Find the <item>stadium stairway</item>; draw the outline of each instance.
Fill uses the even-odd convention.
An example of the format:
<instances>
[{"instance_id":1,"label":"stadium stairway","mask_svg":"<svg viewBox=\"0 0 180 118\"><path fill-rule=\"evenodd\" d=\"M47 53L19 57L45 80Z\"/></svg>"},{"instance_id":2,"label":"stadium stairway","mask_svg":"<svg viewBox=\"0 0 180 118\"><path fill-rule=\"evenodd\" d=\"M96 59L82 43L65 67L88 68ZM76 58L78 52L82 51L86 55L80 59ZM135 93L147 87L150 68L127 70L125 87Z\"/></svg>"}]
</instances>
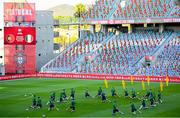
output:
<instances>
[{"instance_id":1,"label":"stadium stairway","mask_svg":"<svg viewBox=\"0 0 180 118\"><path fill-rule=\"evenodd\" d=\"M113 10L112 8L111 13L110 11L107 17L107 19L111 19L111 18L116 10L117 9L117 5L119 1L120 0L115 0L113 4L112 3L113 7L112 5Z\"/></svg>"}]
</instances>

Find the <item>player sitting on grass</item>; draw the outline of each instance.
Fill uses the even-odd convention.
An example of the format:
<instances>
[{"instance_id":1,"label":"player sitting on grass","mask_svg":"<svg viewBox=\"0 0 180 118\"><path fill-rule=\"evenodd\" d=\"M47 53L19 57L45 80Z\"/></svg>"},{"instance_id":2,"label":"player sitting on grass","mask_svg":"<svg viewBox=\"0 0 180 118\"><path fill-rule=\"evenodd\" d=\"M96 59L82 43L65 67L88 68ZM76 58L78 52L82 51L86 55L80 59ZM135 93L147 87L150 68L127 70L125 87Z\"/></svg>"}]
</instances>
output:
<instances>
[{"instance_id":1,"label":"player sitting on grass","mask_svg":"<svg viewBox=\"0 0 180 118\"><path fill-rule=\"evenodd\" d=\"M113 104L113 109L112 113L113 117L116 113L117 112L121 113L119 114L124 114L122 111L121 112L117 106L116 101L114 101Z\"/></svg>"},{"instance_id":2,"label":"player sitting on grass","mask_svg":"<svg viewBox=\"0 0 180 118\"><path fill-rule=\"evenodd\" d=\"M96 97L100 97L102 93L102 88L100 87L99 86L98 93L96 96Z\"/></svg>"},{"instance_id":3,"label":"player sitting on grass","mask_svg":"<svg viewBox=\"0 0 180 118\"><path fill-rule=\"evenodd\" d=\"M107 101L111 102L111 101L107 99L105 94L106 93L102 92L101 97L101 99L103 103Z\"/></svg>"},{"instance_id":4,"label":"player sitting on grass","mask_svg":"<svg viewBox=\"0 0 180 118\"><path fill-rule=\"evenodd\" d=\"M37 103L36 99L36 95L33 95L32 104L31 108L36 108Z\"/></svg>"},{"instance_id":5,"label":"player sitting on grass","mask_svg":"<svg viewBox=\"0 0 180 118\"><path fill-rule=\"evenodd\" d=\"M127 88L124 90L124 93L125 97L129 97L129 94Z\"/></svg>"},{"instance_id":6,"label":"player sitting on grass","mask_svg":"<svg viewBox=\"0 0 180 118\"><path fill-rule=\"evenodd\" d=\"M72 87L71 90L70 98L73 99L75 98L75 91Z\"/></svg>"},{"instance_id":7,"label":"player sitting on grass","mask_svg":"<svg viewBox=\"0 0 180 118\"><path fill-rule=\"evenodd\" d=\"M37 102L37 106L38 110L40 108L42 108L42 102L40 97L38 97Z\"/></svg>"},{"instance_id":8,"label":"player sitting on grass","mask_svg":"<svg viewBox=\"0 0 180 118\"><path fill-rule=\"evenodd\" d=\"M132 97L130 98L135 99L136 97L136 93L134 89L132 89Z\"/></svg>"},{"instance_id":9,"label":"player sitting on grass","mask_svg":"<svg viewBox=\"0 0 180 118\"><path fill-rule=\"evenodd\" d=\"M115 88L114 87L111 89L111 93L112 97L116 96L119 97L117 93L116 92Z\"/></svg>"},{"instance_id":10,"label":"player sitting on grass","mask_svg":"<svg viewBox=\"0 0 180 118\"><path fill-rule=\"evenodd\" d=\"M161 93L162 92L158 91L158 96L157 94L158 98L158 103L162 103L162 98Z\"/></svg>"},{"instance_id":11,"label":"player sitting on grass","mask_svg":"<svg viewBox=\"0 0 180 118\"><path fill-rule=\"evenodd\" d=\"M89 94L88 87L85 91L85 98L89 97L93 97Z\"/></svg>"},{"instance_id":12,"label":"player sitting on grass","mask_svg":"<svg viewBox=\"0 0 180 118\"><path fill-rule=\"evenodd\" d=\"M151 96L149 100L150 100L150 105L151 107L155 107L156 106L155 101L153 96Z\"/></svg>"},{"instance_id":13,"label":"player sitting on grass","mask_svg":"<svg viewBox=\"0 0 180 118\"><path fill-rule=\"evenodd\" d=\"M152 95L153 97L152 90L151 88L150 90L148 90L145 96L147 100L148 99L151 98Z\"/></svg>"},{"instance_id":14,"label":"player sitting on grass","mask_svg":"<svg viewBox=\"0 0 180 118\"><path fill-rule=\"evenodd\" d=\"M142 113L138 110L137 110L133 102L132 104L131 102L131 112L134 114L136 114L136 110L137 111L140 113Z\"/></svg>"},{"instance_id":15,"label":"player sitting on grass","mask_svg":"<svg viewBox=\"0 0 180 118\"><path fill-rule=\"evenodd\" d=\"M73 99L71 99L71 102L70 107L66 109L66 110L70 109L72 113L73 112L75 111L75 100Z\"/></svg>"},{"instance_id":16,"label":"player sitting on grass","mask_svg":"<svg viewBox=\"0 0 180 118\"><path fill-rule=\"evenodd\" d=\"M143 109L147 109L148 107L146 105L145 98L143 98L142 103L139 109L139 110Z\"/></svg>"}]
</instances>

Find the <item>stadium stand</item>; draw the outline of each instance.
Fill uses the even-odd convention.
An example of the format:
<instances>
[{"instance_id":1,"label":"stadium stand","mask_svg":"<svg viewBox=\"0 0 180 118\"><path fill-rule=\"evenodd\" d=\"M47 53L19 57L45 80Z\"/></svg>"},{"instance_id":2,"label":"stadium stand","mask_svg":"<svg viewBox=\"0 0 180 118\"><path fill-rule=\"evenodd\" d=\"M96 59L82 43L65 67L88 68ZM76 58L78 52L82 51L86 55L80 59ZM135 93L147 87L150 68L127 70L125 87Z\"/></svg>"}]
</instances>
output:
<instances>
[{"instance_id":1,"label":"stadium stand","mask_svg":"<svg viewBox=\"0 0 180 118\"><path fill-rule=\"evenodd\" d=\"M58 56L54 59L49 62L49 63L45 65L45 68L49 70L48 71L65 72L70 72L75 68L77 61L80 61L81 59L82 58L90 53L94 52L101 44L102 46L102 42L109 38L111 35L112 37L112 33L105 34L101 32L97 32L99 33L91 34L82 39L78 40L71 46L65 50Z\"/></svg>"},{"instance_id":2,"label":"stadium stand","mask_svg":"<svg viewBox=\"0 0 180 118\"><path fill-rule=\"evenodd\" d=\"M161 76L165 75L172 76L180 76L180 66L179 68L180 62L179 63L180 57L180 45L179 47L180 43L180 33L177 33L177 36L175 37L171 40L165 45L164 45L163 49L159 55L157 56L156 63L154 65L145 67L142 66L138 72L137 71L137 75L150 75Z\"/></svg>"},{"instance_id":3,"label":"stadium stand","mask_svg":"<svg viewBox=\"0 0 180 118\"><path fill-rule=\"evenodd\" d=\"M150 28L148 28L146 23L146 28L141 25L134 24L131 28L136 27L138 28L133 30L128 33L124 30L124 27L117 24L105 24L106 27L110 26L117 30L119 34L113 31L112 32L108 32L101 27L101 32L96 33L88 35L76 41L76 42L66 49L58 56L42 67L41 71L51 73L72 73L95 74L134 75L147 76L164 76L166 75L180 77L180 58L179 54L180 50L180 33L168 28L164 28L165 25L162 23L157 23L158 26L156 28L156 22L150 23ZM178 18L180 18L180 7L176 5L174 0L98 0L88 11L87 13L83 15L84 20L132 20L139 20L148 18L161 19L166 19L171 18L171 22L174 17L179 23ZM153 59L146 63L146 57L153 57Z\"/></svg>"},{"instance_id":4,"label":"stadium stand","mask_svg":"<svg viewBox=\"0 0 180 118\"><path fill-rule=\"evenodd\" d=\"M60 73L65 72L85 73L98 74L112 74L135 75L148 75L159 76L168 74L174 76L179 76L179 66L178 68L179 62L179 43L180 45L178 33L175 33L171 31L165 31L162 33L155 32L150 30L146 31L137 31L130 34L126 33L122 33L118 35L114 35L113 33L109 33L106 35L102 33L91 34L83 39L77 41L73 46L66 50L53 60L44 67L44 71ZM157 57L155 64L148 66L144 67L140 61L142 59L148 55ZM160 50L160 47L164 47L164 48L159 55L155 56L157 50Z\"/></svg>"},{"instance_id":5,"label":"stadium stand","mask_svg":"<svg viewBox=\"0 0 180 118\"><path fill-rule=\"evenodd\" d=\"M113 8L112 4L116 4L114 3L118 0L98 0L100 1L96 1L95 5L94 5L90 8L89 9L86 15L83 16L84 18L89 19L95 18L96 19L107 19L109 13L112 12Z\"/></svg>"},{"instance_id":6,"label":"stadium stand","mask_svg":"<svg viewBox=\"0 0 180 118\"><path fill-rule=\"evenodd\" d=\"M95 3L95 5L91 7L93 8L89 8L88 12L83 16L85 20L97 20L101 19L105 20L109 19L110 20L130 19L149 18L172 18L180 17L180 7L175 4L174 0L109 0L100 0Z\"/></svg>"},{"instance_id":7,"label":"stadium stand","mask_svg":"<svg viewBox=\"0 0 180 118\"><path fill-rule=\"evenodd\" d=\"M119 74L130 75L134 74L137 69L139 68L138 66L138 62L139 60L147 55L153 55L158 48L163 45L163 42L168 39L171 34L172 36L172 32L170 31L165 32L161 34L156 32L150 31L146 31L142 32L138 32L130 34L126 33L123 33L119 35L112 38L106 44L102 46L98 49L96 54L97 54L95 59L91 61L89 61L86 59L82 62L86 62L84 63L80 63L77 72L86 73L90 73L109 74Z\"/></svg>"}]
</instances>

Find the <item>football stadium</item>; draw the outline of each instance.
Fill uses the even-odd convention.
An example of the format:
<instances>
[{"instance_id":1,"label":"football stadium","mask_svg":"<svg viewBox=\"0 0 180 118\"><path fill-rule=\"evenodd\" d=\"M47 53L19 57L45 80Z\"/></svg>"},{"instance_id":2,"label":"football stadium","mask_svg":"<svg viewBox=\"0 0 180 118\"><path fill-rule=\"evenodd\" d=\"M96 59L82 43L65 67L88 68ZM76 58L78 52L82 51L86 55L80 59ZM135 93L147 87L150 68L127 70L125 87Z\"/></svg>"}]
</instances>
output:
<instances>
[{"instance_id":1,"label":"football stadium","mask_svg":"<svg viewBox=\"0 0 180 118\"><path fill-rule=\"evenodd\" d=\"M179 113L180 105L180 36L180 0L89 0L85 1L81 0L71 0L64 2L66 0L2 0L0 3L0 96L0 117L92 117L180 117ZM48 7L42 10L39 6Z\"/></svg>"}]
</instances>

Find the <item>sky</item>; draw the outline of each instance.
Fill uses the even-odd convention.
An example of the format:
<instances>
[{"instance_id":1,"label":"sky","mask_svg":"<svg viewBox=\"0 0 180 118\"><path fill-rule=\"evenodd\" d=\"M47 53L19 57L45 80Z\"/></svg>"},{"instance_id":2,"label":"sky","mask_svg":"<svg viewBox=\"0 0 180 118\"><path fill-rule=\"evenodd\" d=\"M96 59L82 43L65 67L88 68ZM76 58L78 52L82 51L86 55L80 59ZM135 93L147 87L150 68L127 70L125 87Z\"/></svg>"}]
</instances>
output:
<instances>
[{"instance_id":1,"label":"sky","mask_svg":"<svg viewBox=\"0 0 180 118\"><path fill-rule=\"evenodd\" d=\"M56 6L60 4L67 4L76 5L77 3L90 4L94 3L96 1L94 0L27 0L28 2L32 2L36 3L36 9L38 10L42 10L50 8Z\"/></svg>"},{"instance_id":2,"label":"sky","mask_svg":"<svg viewBox=\"0 0 180 118\"><path fill-rule=\"evenodd\" d=\"M6 2L11 2L22 1L26 1L31 3L35 3L36 5L36 10L45 10L51 8L60 4L66 4L75 5L79 3L87 4L91 4L95 2L95 0L0 0L0 29L3 25L3 21L2 23L3 19L3 3Z\"/></svg>"}]
</instances>

